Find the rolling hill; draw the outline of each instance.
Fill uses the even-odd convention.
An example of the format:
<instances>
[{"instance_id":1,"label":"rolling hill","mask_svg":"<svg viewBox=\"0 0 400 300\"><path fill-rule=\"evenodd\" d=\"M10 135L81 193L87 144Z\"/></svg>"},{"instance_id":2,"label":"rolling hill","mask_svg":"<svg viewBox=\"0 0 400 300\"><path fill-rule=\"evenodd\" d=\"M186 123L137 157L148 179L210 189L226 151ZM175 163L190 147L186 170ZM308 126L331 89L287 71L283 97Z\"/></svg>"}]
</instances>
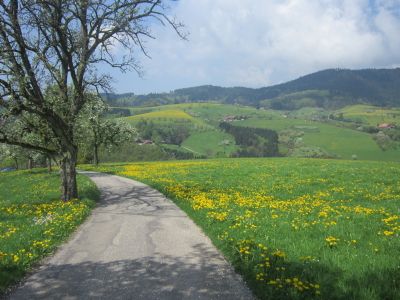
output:
<instances>
[{"instance_id":1,"label":"rolling hill","mask_svg":"<svg viewBox=\"0 0 400 300\"><path fill-rule=\"evenodd\" d=\"M118 117L136 127L142 140L151 140L159 150L174 158L205 157L209 158L248 155L263 156L264 151L269 143L279 150L278 155L285 156L400 161L400 68L395 69L368 69L362 70L330 69L307 75L286 83L257 89L238 87L227 88L209 85L180 89L169 93L141 95L125 94L120 95L110 94L104 96L113 108L110 117ZM385 123L392 129L383 129L378 126ZM234 127L220 126L224 121L229 123Z\"/></svg>"},{"instance_id":2,"label":"rolling hill","mask_svg":"<svg viewBox=\"0 0 400 300\"><path fill-rule=\"evenodd\" d=\"M400 108L394 108L390 109L372 106L370 105L355 105L351 106L347 106L337 112L343 114L343 118L349 120L374 126L380 123L398 123L400 120Z\"/></svg>"},{"instance_id":3,"label":"rolling hill","mask_svg":"<svg viewBox=\"0 0 400 300\"><path fill-rule=\"evenodd\" d=\"M149 107L126 107L133 116L119 118L137 127L142 138L153 140L156 144L167 152L174 151L175 156L180 153L185 153L185 157L222 157L237 156L240 150L253 149L258 145L239 145L232 134L220 129L221 122L228 122L235 127L242 127L273 130L278 134L279 155L301 157L318 157L367 160L400 161L400 150L399 129L386 130L385 133L379 131L376 123L386 122L400 125L399 109L383 109L379 107L363 105L351 105L338 110L329 110L313 108L302 108L291 112L267 109L257 109L253 107L215 103L186 103ZM180 137L177 141L176 136Z\"/></svg>"},{"instance_id":4,"label":"rolling hill","mask_svg":"<svg viewBox=\"0 0 400 300\"><path fill-rule=\"evenodd\" d=\"M255 89L243 87L221 87L209 85L179 89L169 93L141 95L125 94L120 95L114 94L104 94L104 98L113 106L153 106L169 104L213 101L226 104L239 104L257 107L271 108L281 110L293 110L305 107L318 107L336 109L353 104L366 104L378 106L400 106L400 68L394 69L366 69L362 70L332 69L325 70L310 74L288 82L272 86Z\"/></svg>"}]
</instances>

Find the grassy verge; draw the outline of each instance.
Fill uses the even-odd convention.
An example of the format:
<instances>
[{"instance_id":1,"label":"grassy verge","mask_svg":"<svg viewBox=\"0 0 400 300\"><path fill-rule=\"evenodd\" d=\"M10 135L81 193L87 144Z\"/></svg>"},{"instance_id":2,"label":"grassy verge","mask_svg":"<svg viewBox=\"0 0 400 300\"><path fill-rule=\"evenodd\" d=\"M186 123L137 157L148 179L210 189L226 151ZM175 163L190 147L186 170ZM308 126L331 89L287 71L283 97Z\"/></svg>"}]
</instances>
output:
<instances>
[{"instance_id":1,"label":"grassy verge","mask_svg":"<svg viewBox=\"0 0 400 300\"><path fill-rule=\"evenodd\" d=\"M206 232L217 246L244 277L256 295L263 299L396 299L400 293L400 216L399 212L400 192L400 165L395 163L356 161L282 159L227 159L203 161L170 162L104 166L98 169L137 179L146 182L169 196Z\"/></svg>"},{"instance_id":2,"label":"grassy verge","mask_svg":"<svg viewBox=\"0 0 400 300\"><path fill-rule=\"evenodd\" d=\"M56 172L50 174L42 170L22 171L4 173L0 173L0 295L11 285L15 283L36 263L42 258L50 253L75 230L89 214L99 196L99 192L93 182L83 176L78 176L78 183L80 191L81 199L65 203L59 200L59 176Z\"/></svg>"}]
</instances>

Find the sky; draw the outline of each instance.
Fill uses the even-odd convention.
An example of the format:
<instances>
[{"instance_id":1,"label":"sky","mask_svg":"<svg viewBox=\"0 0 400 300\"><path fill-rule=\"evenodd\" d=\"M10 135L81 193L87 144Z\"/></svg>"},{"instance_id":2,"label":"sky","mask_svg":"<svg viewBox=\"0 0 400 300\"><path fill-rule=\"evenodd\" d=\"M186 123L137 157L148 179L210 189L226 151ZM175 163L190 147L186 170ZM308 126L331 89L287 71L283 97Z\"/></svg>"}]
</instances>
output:
<instances>
[{"instance_id":1,"label":"sky","mask_svg":"<svg viewBox=\"0 0 400 300\"><path fill-rule=\"evenodd\" d=\"M151 59L138 55L143 71L142 78L134 72L121 72L104 68L114 79L112 85L115 93L132 92L136 94L145 94L153 92L167 92L180 88L209 84L228 87L232 86L259 87L268 86L288 81L310 73L329 68L346 68L351 69L374 68L391 68L400 67L400 0L181 0L170 5L169 14L185 24L185 31L189 33L187 41L180 39L170 27L152 23L152 32L156 39L146 41L145 45ZM116 53L121 56L124 52L116 46Z\"/></svg>"}]
</instances>

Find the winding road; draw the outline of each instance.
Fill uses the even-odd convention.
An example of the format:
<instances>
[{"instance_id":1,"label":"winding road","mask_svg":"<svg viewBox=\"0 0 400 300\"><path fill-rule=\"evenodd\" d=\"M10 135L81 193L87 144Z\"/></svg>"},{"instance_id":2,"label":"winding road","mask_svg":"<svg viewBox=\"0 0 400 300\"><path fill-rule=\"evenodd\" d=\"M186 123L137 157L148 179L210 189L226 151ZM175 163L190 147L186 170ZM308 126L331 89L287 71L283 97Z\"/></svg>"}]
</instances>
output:
<instances>
[{"instance_id":1,"label":"winding road","mask_svg":"<svg viewBox=\"0 0 400 300\"><path fill-rule=\"evenodd\" d=\"M10 295L10 299L198 299L253 299L253 296L242 280L196 225L174 204L157 191L139 182L116 176L92 172L82 172L95 182L102 194L98 207L94 209L92 214L67 243L63 246Z\"/></svg>"}]
</instances>

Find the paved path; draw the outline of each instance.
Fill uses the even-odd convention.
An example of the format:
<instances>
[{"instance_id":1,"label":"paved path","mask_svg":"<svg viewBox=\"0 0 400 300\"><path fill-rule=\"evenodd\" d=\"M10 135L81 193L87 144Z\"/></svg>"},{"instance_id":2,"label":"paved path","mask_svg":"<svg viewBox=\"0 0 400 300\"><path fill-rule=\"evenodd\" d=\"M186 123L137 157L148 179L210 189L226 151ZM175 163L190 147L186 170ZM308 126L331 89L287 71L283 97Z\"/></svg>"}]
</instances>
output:
<instances>
[{"instance_id":1,"label":"paved path","mask_svg":"<svg viewBox=\"0 0 400 300\"><path fill-rule=\"evenodd\" d=\"M252 299L251 294L242 281L213 246L210 241L188 217L169 200L160 193L141 183L121 177L91 172L85 172L97 185L102 193L102 201L69 242L62 246L39 270L29 277L23 285L11 294L11 299L195 299Z\"/></svg>"}]
</instances>

